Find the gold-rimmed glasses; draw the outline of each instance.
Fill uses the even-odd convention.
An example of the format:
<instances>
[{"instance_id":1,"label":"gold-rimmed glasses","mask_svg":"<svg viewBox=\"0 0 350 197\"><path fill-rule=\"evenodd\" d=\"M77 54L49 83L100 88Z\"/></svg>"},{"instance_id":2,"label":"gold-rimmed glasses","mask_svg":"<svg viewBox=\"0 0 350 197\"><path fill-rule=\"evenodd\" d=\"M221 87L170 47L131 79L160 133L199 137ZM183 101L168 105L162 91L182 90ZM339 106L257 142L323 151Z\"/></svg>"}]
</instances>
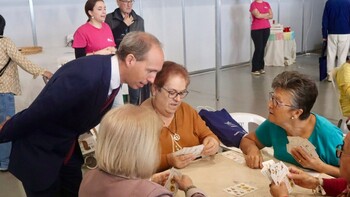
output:
<instances>
[{"instance_id":1,"label":"gold-rimmed glasses","mask_svg":"<svg viewBox=\"0 0 350 197\"><path fill-rule=\"evenodd\" d=\"M175 90L169 90L163 87L161 88L163 89L168 93L168 97L172 99L177 98L175 97L180 96L181 99L185 98L188 94L189 92L186 90L180 91L182 92L178 92Z\"/></svg>"}]
</instances>

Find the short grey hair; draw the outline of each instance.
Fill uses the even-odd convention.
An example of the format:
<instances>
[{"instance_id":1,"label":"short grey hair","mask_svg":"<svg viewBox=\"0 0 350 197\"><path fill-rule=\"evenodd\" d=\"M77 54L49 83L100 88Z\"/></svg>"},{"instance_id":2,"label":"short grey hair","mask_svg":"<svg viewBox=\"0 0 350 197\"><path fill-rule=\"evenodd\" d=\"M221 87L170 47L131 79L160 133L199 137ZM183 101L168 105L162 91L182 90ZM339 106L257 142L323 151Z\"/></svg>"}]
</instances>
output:
<instances>
[{"instance_id":1,"label":"short grey hair","mask_svg":"<svg viewBox=\"0 0 350 197\"><path fill-rule=\"evenodd\" d=\"M156 37L151 34L144 32L138 31L134 31L125 35L122 40L120 44L116 53L119 59L123 61L124 61L127 55L132 53L135 57L137 61L142 61L145 59L147 52L149 52L152 47L152 46L156 46L160 48L162 48L162 46L160 42Z\"/></svg>"},{"instance_id":2,"label":"short grey hair","mask_svg":"<svg viewBox=\"0 0 350 197\"><path fill-rule=\"evenodd\" d=\"M149 178L156 170L160 161L160 152L159 139L162 123L158 115L152 110L144 107L127 104L126 105L110 110L102 119L98 134L95 154L96 156L98 168L112 175L120 175L132 178Z\"/></svg>"},{"instance_id":3,"label":"short grey hair","mask_svg":"<svg viewBox=\"0 0 350 197\"><path fill-rule=\"evenodd\" d=\"M284 71L275 77L272 83L272 87L274 90L278 88L288 91L292 96L292 107L298 109L302 109L303 111L299 118L300 120L304 120L309 117L312 108L315 102L318 95L318 90L316 85L314 81L309 78L309 76L300 73L296 71Z\"/></svg>"}]
</instances>

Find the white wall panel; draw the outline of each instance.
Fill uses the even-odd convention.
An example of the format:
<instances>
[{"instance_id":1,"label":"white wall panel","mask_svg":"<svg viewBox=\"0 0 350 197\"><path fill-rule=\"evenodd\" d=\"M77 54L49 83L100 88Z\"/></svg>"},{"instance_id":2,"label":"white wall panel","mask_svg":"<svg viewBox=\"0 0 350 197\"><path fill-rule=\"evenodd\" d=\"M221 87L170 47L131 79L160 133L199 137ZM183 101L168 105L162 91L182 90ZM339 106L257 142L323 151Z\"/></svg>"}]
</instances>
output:
<instances>
[{"instance_id":1,"label":"white wall panel","mask_svg":"<svg viewBox=\"0 0 350 197\"><path fill-rule=\"evenodd\" d=\"M186 65L188 70L191 71L201 70L215 67L215 0L186 0L185 3L185 19L186 51Z\"/></svg>"},{"instance_id":2,"label":"white wall panel","mask_svg":"<svg viewBox=\"0 0 350 197\"><path fill-rule=\"evenodd\" d=\"M221 25L221 30L222 62L223 66L228 65L236 64L249 61L250 59L250 49L251 41L250 32L251 16L249 10L250 2L245 0L222 0Z\"/></svg>"},{"instance_id":3,"label":"white wall panel","mask_svg":"<svg viewBox=\"0 0 350 197\"><path fill-rule=\"evenodd\" d=\"M1 0L0 13L6 20L6 24L4 34L10 37L16 43L20 43L21 46L29 46L33 45L32 32L29 7L28 0Z\"/></svg>"},{"instance_id":4,"label":"white wall panel","mask_svg":"<svg viewBox=\"0 0 350 197\"><path fill-rule=\"evenodd\" d=\"M304 7L304 16L305 20L304 25L304 48L302 48L306 51L309 51L313 49L318 48L321 46L322 42L322 29L321 31L322 23L322 19L324 7L325 3L322 3L322 1L316 0L305 0Z\"/></svg>"},{"instance_id":5,"label":"white wall panel","mask_svg":"<svg viewBox=\"0 0 350 197\"><path fill-rule=\"evenodd\" d=\"M181 0L142 0L142 7L143 17L145 21L145 27L146 31L151 33L155 35L162 43L164 48L165 55L167 60L171 60L182 64L184 63L183 44L183 32L182 13Z\"/></svg>"},{"instance_id":6,"label":"white wall panel","mask_svg":"<svg viewBox=\"0 0 350 197\"><path fill-rule=\"evenodd\" d=\"M152 33L158 37L164 45L166 59L175 61L186 65L189 71L196 71L215 67L216 40L215 35L215 0L136 0L134 10L144 18L146 31ZM33 0L35 15L35 20L38 45L43 46L44 50L48 47L61 47L65 45L65 36L74 33L79 26L86 22L87 18L84 12L85 0ZM321 22L324 4L326 0L267 0L271 5L274 15L274 19L284 25L292 27L296 34L297 52L301 52L318 48L321 42ZM250 34L250 19L249 6L251 1L243 0L221 0L221 8L220 12L221 22L221 47L221 61L223 66L242 63L250 60L252 48ZM1 0L0 12L5 18L7 22L4 34L12 38L18 46L29 46L33 44L31 20L28 0ZM107 12L113 11L116 7L116 0L106 0ZM184 2L184 20L183 15L182 2Z\"/></svg>"},{"instance_id":7,"label":"white wall panel","mask_svg":"<svg viewBox=\"0 0 350 197\"><path fill-rule=\"evenodd\" d=\"M303 32L302 28L303 20L303 10L301 5L303 5L303 0L295 0L291 1L281 1L280 4L280 19L279 23L285 26L290 26L291 28L295 33L295 37L297 48L297 52L301 52L302 50L302 38ZM305 18L304 21L305 23Z\"/></svg>"}]
</instances>

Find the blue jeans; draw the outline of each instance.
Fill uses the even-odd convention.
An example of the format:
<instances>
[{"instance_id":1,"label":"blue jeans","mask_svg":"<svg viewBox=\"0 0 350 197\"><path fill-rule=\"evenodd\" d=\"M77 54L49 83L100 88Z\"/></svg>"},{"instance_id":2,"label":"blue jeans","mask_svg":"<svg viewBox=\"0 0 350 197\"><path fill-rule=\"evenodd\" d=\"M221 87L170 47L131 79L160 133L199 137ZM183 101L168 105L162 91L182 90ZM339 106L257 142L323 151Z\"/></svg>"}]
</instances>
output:
<instances>
[{"instance_id":1,"label":"blue jeans","mask_svg":"<svg viewBox=\"0 0 350 197\"><path fill-rule=\"evenodd\" d=\"M11 93L0 93L0 120L1 124L5 120L7 116L12 117L15 113L15 108L14 95ZM11 153L11 142L6 142L8 143L0 143L0 170L8 170L10 151Z\"/></svg>"}]
</instances>

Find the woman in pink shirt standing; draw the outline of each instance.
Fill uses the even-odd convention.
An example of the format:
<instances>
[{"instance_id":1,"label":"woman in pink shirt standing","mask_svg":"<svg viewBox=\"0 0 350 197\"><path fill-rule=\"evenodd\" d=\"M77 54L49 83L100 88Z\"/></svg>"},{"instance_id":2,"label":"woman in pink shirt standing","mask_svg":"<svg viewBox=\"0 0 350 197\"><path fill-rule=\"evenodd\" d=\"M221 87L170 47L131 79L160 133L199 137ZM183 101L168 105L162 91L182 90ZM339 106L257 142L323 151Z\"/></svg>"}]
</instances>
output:
<instances>
[{"instance_id":1,"label":"woman in pink shirt standing","mask_svg":"<svg viewBox=\"0 0 350 197\"><path fill-rule=\"evenodd\" d=\"M270 34L270 28L271 26L269 20L273 18L273 14L270 5L266 2L262 0L256 0L251 3L250 10L252 16L251 33L252 41L253 39L255 49L252 60L252 74L255 75L265 74L264 67L265 66L264 59L264 54L265 48L268 38Z\"/></svg>"},{"instance_id":2,"label":"woman in pink shirt standing","mask_svg":"<svg viewBox=\"0 0 350 197\"><path fill-rule=\"evenodd\" d=\"M114 39L112 32L108 24L104 23L106 16L106 8L105 4L103 0L88 0L85 5L85 12L88 17L88 21L77 29L74 35L73 48L75 48L75 57L78 58L84 56L98 54L102 55L115 54L116 51Z\"/></svg>"}]
</instances>

